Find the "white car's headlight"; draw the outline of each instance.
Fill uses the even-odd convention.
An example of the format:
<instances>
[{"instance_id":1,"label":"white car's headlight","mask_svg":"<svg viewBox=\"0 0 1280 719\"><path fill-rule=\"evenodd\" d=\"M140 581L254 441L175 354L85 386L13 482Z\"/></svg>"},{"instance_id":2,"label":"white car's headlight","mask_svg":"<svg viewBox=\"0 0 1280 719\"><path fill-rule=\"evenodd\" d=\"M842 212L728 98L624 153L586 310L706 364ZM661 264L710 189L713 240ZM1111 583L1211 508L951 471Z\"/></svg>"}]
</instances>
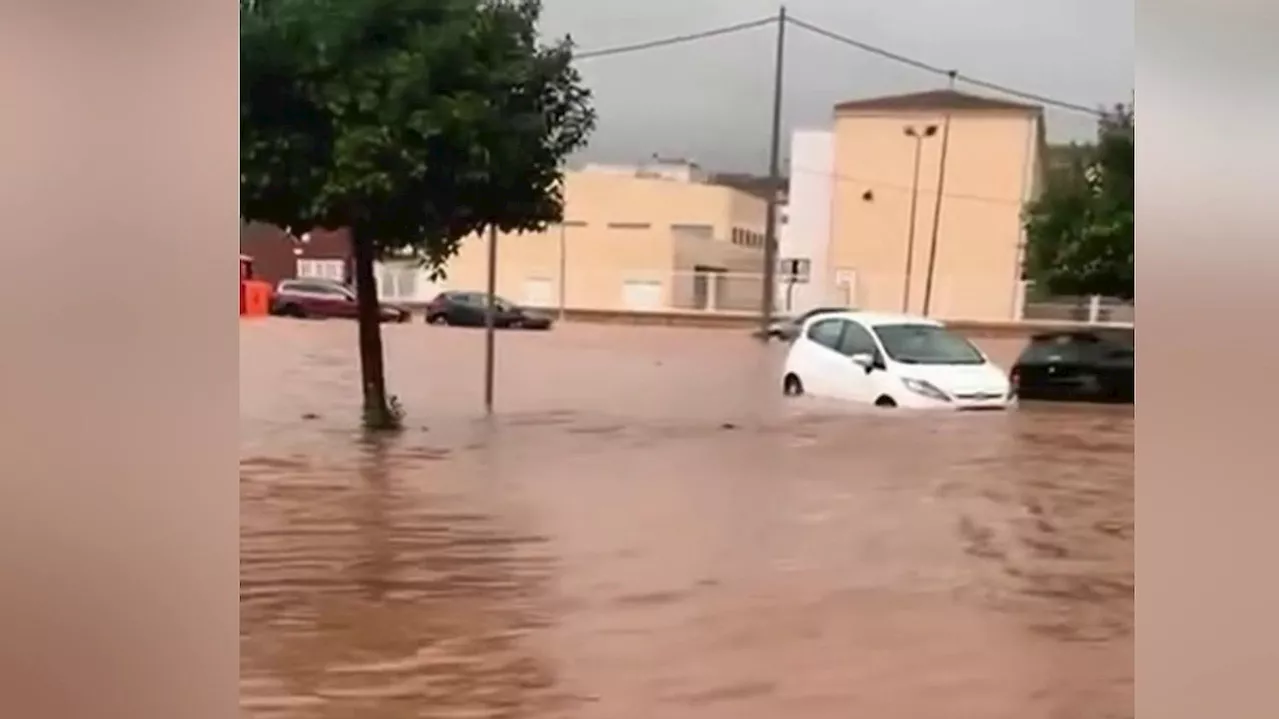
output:
<instances>
[{"instance_id":1,"label":"white car's headlight","mask_svg":"<svg viewBox=\"0 0 1280 719\"><path fill-rule=\"evenodd\" d=\"M903 378L903 384L909 390L919 395L940 401L948 402L952 400L947 394L931 383L924 380L909 378Z\"/></svg>"}]
</instances>

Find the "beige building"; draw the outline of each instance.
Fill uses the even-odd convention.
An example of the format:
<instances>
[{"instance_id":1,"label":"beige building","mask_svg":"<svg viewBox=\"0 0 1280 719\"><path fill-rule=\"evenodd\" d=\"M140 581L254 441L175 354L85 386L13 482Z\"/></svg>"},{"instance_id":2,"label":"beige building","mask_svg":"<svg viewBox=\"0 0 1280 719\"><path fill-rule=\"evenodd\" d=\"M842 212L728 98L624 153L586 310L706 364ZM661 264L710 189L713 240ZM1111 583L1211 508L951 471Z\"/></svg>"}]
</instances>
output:
<instances>
[{"instance_id":1,"label":"beige building","mask_svg":"<svg viewBox=\"0 0 1280 719\"><path fill-rule=\"evenodd\" d=\"M540 233L498 236L497 295L532 306L617 310L709 309L752 310L760 305L759 273L762 268L765 201L742 191L708 183L695 164L657 161L644 166L591 166L565 174L565 222ZM381 270L380 293L384 298L411 302L428 300L442 289L482 290L486 287L488 244L486 238L471 238L447 266L445 279L435 283L409 267L387 263Z\"/></svg>"},{"instance_id":2,"label":"beige building","mask_svg":"<svg viewBox=\"0 0 1280 719\"><path fill-rule=\"evenodd\" d=\"M799 133L792 160L791 227L784 229L780 255L812 258L816 277L809 303L842 302L873 310L923 312L935 317L991 320L1016 318L1021 314L1022 208L1041 188L1045 145L1043 115L1037 107L945 90L845 102L835 107L834 125L829 133Z\"/></svg>"},{"instance_id":3,"label":"beige building","mask_svg":"<svg viewBox=\"0 0 1280 719\"><path fill-rule=\"evenodd\" d=\"M1045 143L1042 111L1037 107L945 91L845 102L835 108L833 167L835 176L829 267L853 269L860 307L924 312L927 287L930 315L947 318L986 319L1014 318L1021 311L1022 207L1039 189ZM917 146L921 171L918 180L913 177ZM915 215L910 214L914 184Z\"/></svg>"}]
</instances>

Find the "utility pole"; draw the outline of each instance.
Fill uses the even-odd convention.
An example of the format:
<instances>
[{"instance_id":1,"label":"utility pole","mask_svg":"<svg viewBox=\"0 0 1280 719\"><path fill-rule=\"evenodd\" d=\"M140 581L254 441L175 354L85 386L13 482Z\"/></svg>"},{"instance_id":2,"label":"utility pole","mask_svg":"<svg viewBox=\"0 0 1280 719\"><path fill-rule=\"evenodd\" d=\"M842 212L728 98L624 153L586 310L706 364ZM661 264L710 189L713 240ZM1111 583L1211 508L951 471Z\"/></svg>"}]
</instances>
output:
<instances>
[{"instance_id":1,"label":"utility pole","mask_svg":"<svg viewBox=\"0 0 1280 719\"><path fill-rule=\"evenodd\" d=\"M494 401L495 349L496 303L496 275L498 235L496 225L491 224L488 228L488 237L487 298L485 316L484 394L484 406L486 414L492 414Z\"/></svg>"},{"instance_id":2,"label":"utility pole","mask_svg":"<svg viewBox=\"0 0 1280 719\"><path fill-rule=\"evenodd\" d=\"M916 222L923 141L927 138L935 136L937 129L937 125L928 125L921 131L910 125L904 128L904 133L914 140L914 155L911 191L911 197L909 203L909 220L904 273L902 304L901 308L904 313L908 312L910 307L910 291L915 248Z\"/></svg>"},{"instance_id":3,"label":"utility pole","mask_svg":"<svg viewBox=\"0 0 1280 719\"><path fill-rule=\"evenodd\" d=\"M762 298L761 298L760 337L766 340L774 312L776 289L777 255L778 195L781 183L780 160L782 97L784 81L785 34L787 19L785 6L779 6L777 28L774 87L769 158L769 176L766 215Z\"/></svg>"},{"instance_id":4,"label":"utility pole","mask_svg":"<svg viewBox=\"0 0 1280 719\"><path fill-rule=\"evenodd\" d=\"M952 117L949 110L944 116L941 140L939 166L934 212L926 275L926 282L924 292L922 314L928 318L930 312L933 285L936 263L936 255L939 236L941 213L944 196L944 189L951 122ZM954 89L957 71L953 70L948 73L949 77L949 88Z\"/></svg>"}]
</instances>

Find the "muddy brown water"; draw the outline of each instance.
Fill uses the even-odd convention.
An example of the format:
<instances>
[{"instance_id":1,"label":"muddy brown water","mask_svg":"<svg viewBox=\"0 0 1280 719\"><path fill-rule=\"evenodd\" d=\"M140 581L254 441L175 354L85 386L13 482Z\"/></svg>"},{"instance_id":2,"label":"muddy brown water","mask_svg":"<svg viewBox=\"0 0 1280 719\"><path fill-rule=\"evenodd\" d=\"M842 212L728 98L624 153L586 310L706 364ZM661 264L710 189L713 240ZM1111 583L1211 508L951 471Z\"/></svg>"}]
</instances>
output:
<instances>
[{"instance_id":1,"label":"muddy brown water","mask_svg":"<svg viewBox=\"0 0 1280 719\"><path fill-rule=\"evenodd\" d=\"M359 411L355 327L347 322L243 321L241 333L241 715L254 718L753 719L760 718L1108 719L1133 716L1133 416L1131 408L1027 407L1003 414L913 414L854 409L779 396L780 347L765 348L737 331L566 325L548 333L500 333L496 418L481 414L483 332L412 324L384 329L390 386L408 413L408 430L391 441L365 442L353 428ZM1004 363L1018 348L1003 341L985 347Z\"/></svg>"}]
</instances>

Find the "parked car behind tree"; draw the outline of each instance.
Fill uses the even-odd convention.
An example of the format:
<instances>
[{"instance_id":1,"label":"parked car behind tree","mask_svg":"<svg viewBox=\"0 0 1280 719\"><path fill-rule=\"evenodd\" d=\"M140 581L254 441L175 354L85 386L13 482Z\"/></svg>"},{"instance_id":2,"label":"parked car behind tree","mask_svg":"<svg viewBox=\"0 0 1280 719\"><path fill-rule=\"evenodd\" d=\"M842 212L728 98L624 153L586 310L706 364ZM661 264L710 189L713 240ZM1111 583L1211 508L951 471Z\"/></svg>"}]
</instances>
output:
<instances>
[{"instance_id":1,"label":"parked car behind tree","mask_svg":"<svg viewBox=\"0 0 1280 719\"><path fill-rule=\"evenodd\" d=\"M271 304L271 313L275 315L300 318L344 318L355 319L357 315L356 293L350 287L335 281L319 279L292 279L282 281L277 285ZM407 308L385 303L379 306L380 318L384 322L406 322L411 316Z\"/></svg>"}]
</instances>

